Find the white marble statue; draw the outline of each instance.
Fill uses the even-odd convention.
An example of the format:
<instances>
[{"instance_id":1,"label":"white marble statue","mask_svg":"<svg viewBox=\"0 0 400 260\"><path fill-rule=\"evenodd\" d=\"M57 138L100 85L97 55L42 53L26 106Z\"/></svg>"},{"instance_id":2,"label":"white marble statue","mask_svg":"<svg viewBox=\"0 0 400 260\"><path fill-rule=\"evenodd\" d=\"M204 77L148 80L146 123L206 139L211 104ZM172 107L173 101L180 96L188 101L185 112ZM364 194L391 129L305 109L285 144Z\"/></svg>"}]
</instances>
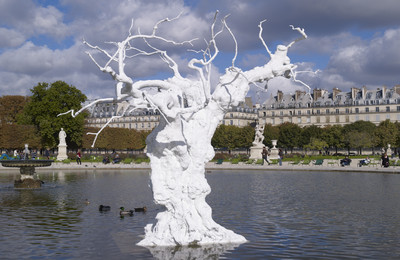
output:
<instances>
[{"instance_id":1,"label":"white marble statue","mask_svg":"<svg viewBox=\"0 0 400 260\"><path fill-rule=\"evenodd\" d=\"M67 150L66 138L67 136L62 127L59 133L59 139L58 152L57 159L58 161L62 161L66 159L68 159Z\"/></svg>"},{"instance_id":2,"label":"white marble statue","mask_svg":"<svg viewBox=\"0 0 400 260\"><path fill-rule=\"evenodd\" d=\"M211 27L211 39L200 57L189 60L188 67L197 73L197 79L183 77L176 62L164 51L158 48L155 42L150 43L149 39L175 45L190 44L192 41L176 42L157 35L157 31L163 23L169 22L173 19L164 19L155 25L151 34L130 34L127 38L121 42L113 43L118 48L112 53L84 42L93 50L105 55L107 59L103 67L90 52L90 57L101 71L109 74L116 82L116 98L99 99L84 107L76 113L72 110L62 114L71 113L74 117L88 107L97 103L112 100L120 102L118 115L110 119L118 118L133 110L152 108L160 112L160 123L146 139L147 153L151 161L151 182L155 203L165 206L165 211L158 213L156 224L148 224L145 228L145 238L137 244L144 246L170 246L195 244L242 243L247 241L244 237L217 224L212 218L212 210L206 201L206 196L212 191L205 177L205 164L214 157L214 150L211 144L211 140L216 129L228 109L243 102L251 84L255 82L267 82L273 78L283 76L289 78L296 75L293 70L297 67L290 63L287 52L294 42L306 38L304 30L291 26L293 30L300 32L302 36L288 45L279 45L275 53L271 53L261 36L263 22L259 24L260 32L259 36L270 57L269 62L263 66L244 71L235 66L236 54L232 61L232 66L226 69L215 88L211 87L210 76L212 63L219 53L216 38L223 30L215 31L216 15ZM165 80L143 80L137 81L125 74L125 59L138 56L159 55L170 67L175 76ZM223 18L221 27L228 30L236 44L235 38ZM142 45L134 45L137 40L142 40ZM139 49L144 44L148 46L147 50ZM102 128L95 136L95 141Z\"/></svg>"},{"instance_id":3,"label":"white marble statue","mask_svg":"<svg viewBox=\"0 0 400 260\"><path fill-rule=\"evenodd\" d=\"M264 125L260 125L258 122L255 128L255 138L253 142L253 145L256 146L264 146L263 143L265 137L264 136Z\"/></svg>"},{"instance_id":4,"label":"white marble statue","mask_svg":"<svg viewBox=\"0 0 400 260\"><path fill-rule=\"evenodd\" d=\"M62 127L59 133L59 145L66 145L66 138L67 136L64 130L63 129Z\"/></svg>"}]
</instances>

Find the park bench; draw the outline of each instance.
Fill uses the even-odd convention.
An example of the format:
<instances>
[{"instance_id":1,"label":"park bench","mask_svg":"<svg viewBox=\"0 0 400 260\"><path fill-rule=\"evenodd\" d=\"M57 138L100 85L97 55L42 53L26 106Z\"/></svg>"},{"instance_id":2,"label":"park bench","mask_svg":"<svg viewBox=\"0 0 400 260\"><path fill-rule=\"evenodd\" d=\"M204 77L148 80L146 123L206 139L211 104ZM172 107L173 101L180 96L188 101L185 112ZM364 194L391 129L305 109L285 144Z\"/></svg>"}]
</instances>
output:
<instances>
[{"instance_id":1,"label":"park bench","mask_svg":"<svg viewBox=\"0 0 400 260\"><path fill-rule=\"evenodd\" d=\"M314 163L314 165L323 165L323 159L317 159Z\"/></svg>"}]
</instances>

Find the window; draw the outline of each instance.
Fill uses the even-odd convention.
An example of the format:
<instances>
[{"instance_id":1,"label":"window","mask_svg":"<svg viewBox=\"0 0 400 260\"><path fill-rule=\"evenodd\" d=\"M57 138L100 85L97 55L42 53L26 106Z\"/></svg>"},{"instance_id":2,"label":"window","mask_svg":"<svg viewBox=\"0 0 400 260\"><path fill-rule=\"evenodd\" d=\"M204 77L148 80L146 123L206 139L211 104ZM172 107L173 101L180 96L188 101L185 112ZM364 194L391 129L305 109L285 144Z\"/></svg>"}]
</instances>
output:
<instances>
[{"instance_id":1,"label":"window","mask_svg":"<svg viewBox=\"0 0 400 260\"><path fill-rule=\"evenodd\" d=\"M327 115L325 119L326 123L330 123L330 117L328 116Z\"/></svg>"},{"instance_id":2,"label":"window","mask_svg":"<svg viewBox=\"0 0 400 260\"><path fill-rule=\"evenodd\" d=\"M379 112L379 107L376 107L375 110L377 112Z\"/></svg>"},{"instance_id":3,"label":"window","mask_svg":"<svg viewBox=\"0 0 400 260\"><path fill-rule=\"evenodd\" d=\"M300 125L301 123L301 117L298 117L297 121Z\"/></svg>"},{"instance_id":4,"label":"window","mask_svg":"<svg viewBox=\"0 0 400 260\"><path fill-rule=\"evenodd\" d=\"M346 108L345 112L346 110L346 114L350 113L350 109L348 108Z\"/></svg>"},{"instance_id":5,"label":"window","mask_svg":"<svg viewBox=\"0 0 400 260\"><path fill-rule=\"evenodd\" d=\"M376 115L376 121L379 122L380 120L380 115Z\"/></svg>"},{"instance_id":6,"label":"window","mask_svg":"<svg viewBox=\"0 0 400 260\"><path fill-rule=\"evenodd\" d=\"M400 106L397 106L397 111L400 111Z\"/></svg>"},{"instance_id":7,"label":"window","mask_svg":"<svg viewBox=\"0 0 400 260\"><path fill-rule=\"evenodd\" d=\"M300 115L301 115L301 111L297 111L297 114ZM400 109L400 106L397 107Z\"/></svg>"},{"instance_id":8,"label":"window","mask_svg":"<svg viewBox=\"0 0 400 260\"><path fill-rule=\"evenodd\" d=\"M307 114L310 115L311 113L311 111L309 110L307 110Z\"/></svg>"},{"instance_id":9,"label":"window","mask_svg":"<svg viewBox=\"0 0 400 260\"><path fill-rule=\"evenodd\" d=\"M329 114L330 112L330 110L328 109L326 109L326 114Z\"/></svg>"},{"instance_id":10,"label":"window","mask_svg":"<svg viewBox=\"0 0 400 260\"><path fill-rule=\"evenodd\" d=\"M355 108L355 113L359 113L359 108Z\"/></svg>"},{"instance_id":11,"label":"window","mask_svg":"<svg viewBox=\"0 0 400 260\"><path fill-rule=\"evenodd\" d=\"M318 114L320 114L320 110L318 108L317 113Z\"/></svg>"},{"instance_id":12,"label":"window","mask_svg":"<svg viewBox=\"0 0 400 260\"><path fill-rule=\"evenodd\" d=\"M266 117L266 112L263 112L263 117Z\"/></svg>"},{"instance_id":13,"label":"window","mask_svg":"<svg viewBox=\"0 0 400 260\"><path fill-rule=\"evenodd\" d=\"M390 107L388 105L386 108L386 112L390 112Z\"/></svg>"},{"instance_id":14,"label":"window","mask_svg":"<svg viewBox=\"0 0 400 260\"><path fill-rule=\"evenodd\" d=\"M233 120L230 120L230 125L233 125Z\"/></svg>"},{"instance_id":15,"label":"window","mask_svg":"<svg viewBox=\"0 0 400 260\"><path fill-rule=\"evenodd\" d=\"M309 117L307 117L307 123L310 123L311 122L311 118Z\"/></svg>"},{"instance_id":16,"label":"window","mask_svg":"<svg viewBox=\"0 0 400 260\"><path fill-rule=\"evenodd\" d=\"M283 111L280 111L280 116L283 116Z\"/></svg>"},{"instance_id":17,"label":"window","mask_svg":"<svg viewBox=\"0 0 400 260\"><path fill-rule=\"evenodd\" d=\"M275 112L273 110L272 112L272 116L275 116Z\"/></svg>"},{"instance_id":18,"label":"window","mask_svg":"<svg viewBox=\"0 0 400 260\"><path fill-rule=\"evenodd\" d=\"M335 112L337 114L339 114L339 109L336 109Z\"/></svg>"},{"instance_id":19,"label":"window","mask_svg":"<svg viewBox=\"0 0 400 260\"><path fill-rule=\"evenodd\" d=\"M369 108L367 108L369 107L365 108L365 112L368 113L369 112Z\"/></svg>"}]
</instances>

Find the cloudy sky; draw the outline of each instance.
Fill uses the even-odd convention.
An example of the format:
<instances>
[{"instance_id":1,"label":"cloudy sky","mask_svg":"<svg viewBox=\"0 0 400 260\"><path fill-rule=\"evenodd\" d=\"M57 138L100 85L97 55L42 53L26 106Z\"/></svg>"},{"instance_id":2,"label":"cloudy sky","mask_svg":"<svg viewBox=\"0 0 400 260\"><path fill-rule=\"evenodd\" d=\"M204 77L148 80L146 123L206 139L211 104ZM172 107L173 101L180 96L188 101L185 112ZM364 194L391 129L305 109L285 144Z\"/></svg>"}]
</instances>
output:
<instances>
[{"instance_id":1,"label":"cloudy sky","mask_svg":"<svg viewBox=\"0 0 400 260\"><path fill-rule=\"evenodd\" d=\"M111 48L110 42L122 41L127 35L133 19L135 32L139 26L142 33L150 33L155 22L167 17L172 18L182 12L180 19L171 23L161 25L159 29L160 35L179 41L199 38L191 48L198 49L204 48L204 40L209 38L212 18L216 10L220 10L220 17L230 14L227 22L238 41L239 55L235 65L244 70L265 64L268 60L266 51L258 37L258 23L265 19L263 36L270 49L274 50L277 44L287 44L300 36L291 30L289 25L303 27L308 35L308 39L297 43L290 49L289 58L303 70L321 70L318 74L302 74L301 79L313 88L331 89L337 87L345 91L352 87L366 86L370 89L385 85L391 88L400 83L400 4L398 0L349 0L345 1L329 0L203 0L199 1L157 0L0 0L0 95L30 95L30 89L40 82L51 82L62 80L77 87L90 98L107 97L114 95L114 83L107 74L101 73L85 53L90 49L82 43L83 39L102 48ZM167 66L159 58L131 58L126 71L133 80L163 78L170 76ZM234 52L233 39L226 32L216 39L221 52L215 62L214 77L218 77L231 62ZM256 89L250 90L254 101L276 93L277 88L290 93L302 87L285 80L278 80L269 83L269 93L256 94ZM188 53L189 46L179 47L166 44L162 46L176 60L183 74L189 72L185 65L193 53ZM101 54L95 58L102 62Z\"/></svg>"}]
</instances>

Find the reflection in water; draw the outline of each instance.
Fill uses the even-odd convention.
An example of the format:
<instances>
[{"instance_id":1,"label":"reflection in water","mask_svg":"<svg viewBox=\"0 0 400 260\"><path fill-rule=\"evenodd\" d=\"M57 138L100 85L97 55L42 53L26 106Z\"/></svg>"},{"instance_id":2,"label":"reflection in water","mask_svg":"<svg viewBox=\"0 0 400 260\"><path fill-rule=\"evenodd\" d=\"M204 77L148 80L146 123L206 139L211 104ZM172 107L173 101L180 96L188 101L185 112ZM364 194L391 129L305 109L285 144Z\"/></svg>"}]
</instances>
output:
<instances>
[{"instance_id":1,"label":"reflection in water","mask_svg":"<svg viewBox=\"0 0 400 260\"><path fill-rule=\"evenodd\" d=\"M144 237L144 227L155 220L157 213L164 209L154 203L149 181L148 171L130 170L103 171L95 170L75 172L51 171L38 173L45 183L40 190L15 190L12 184L17 172L0 172L0 259L25 259L29 258L64 259L278 259L288 258L293 259L339 259L343 258L372 259L398 259L400 252L398 245L400 238L400 174L313 172L214 171L206 176L212 189L207 201L213 210L213 217L216 222L246 237L250 242L239 245L222 245L194 247L162 247L146 248L135 245ZM120 218L119 211L120 206L131 208L147 206L147 213L137 213L132 217ZM100 204L112 206L109 212L99 212Z\"/></svg>"},{"instance_id":2,"label":"reflection in water","mask_svg":"<svg viewBox=\"0 0 400 260\"><path fill-rule=\"evenodd\" d=\"M204 259L219 259L220 256L226 252L234 249L239 245L229 244L217 244L215 245L191 246L166 247L148 247L148 248L155 259L163 260L172 259L180 260L183 259L197 259L201 260Z\"/></svg>"}]
</instances>

